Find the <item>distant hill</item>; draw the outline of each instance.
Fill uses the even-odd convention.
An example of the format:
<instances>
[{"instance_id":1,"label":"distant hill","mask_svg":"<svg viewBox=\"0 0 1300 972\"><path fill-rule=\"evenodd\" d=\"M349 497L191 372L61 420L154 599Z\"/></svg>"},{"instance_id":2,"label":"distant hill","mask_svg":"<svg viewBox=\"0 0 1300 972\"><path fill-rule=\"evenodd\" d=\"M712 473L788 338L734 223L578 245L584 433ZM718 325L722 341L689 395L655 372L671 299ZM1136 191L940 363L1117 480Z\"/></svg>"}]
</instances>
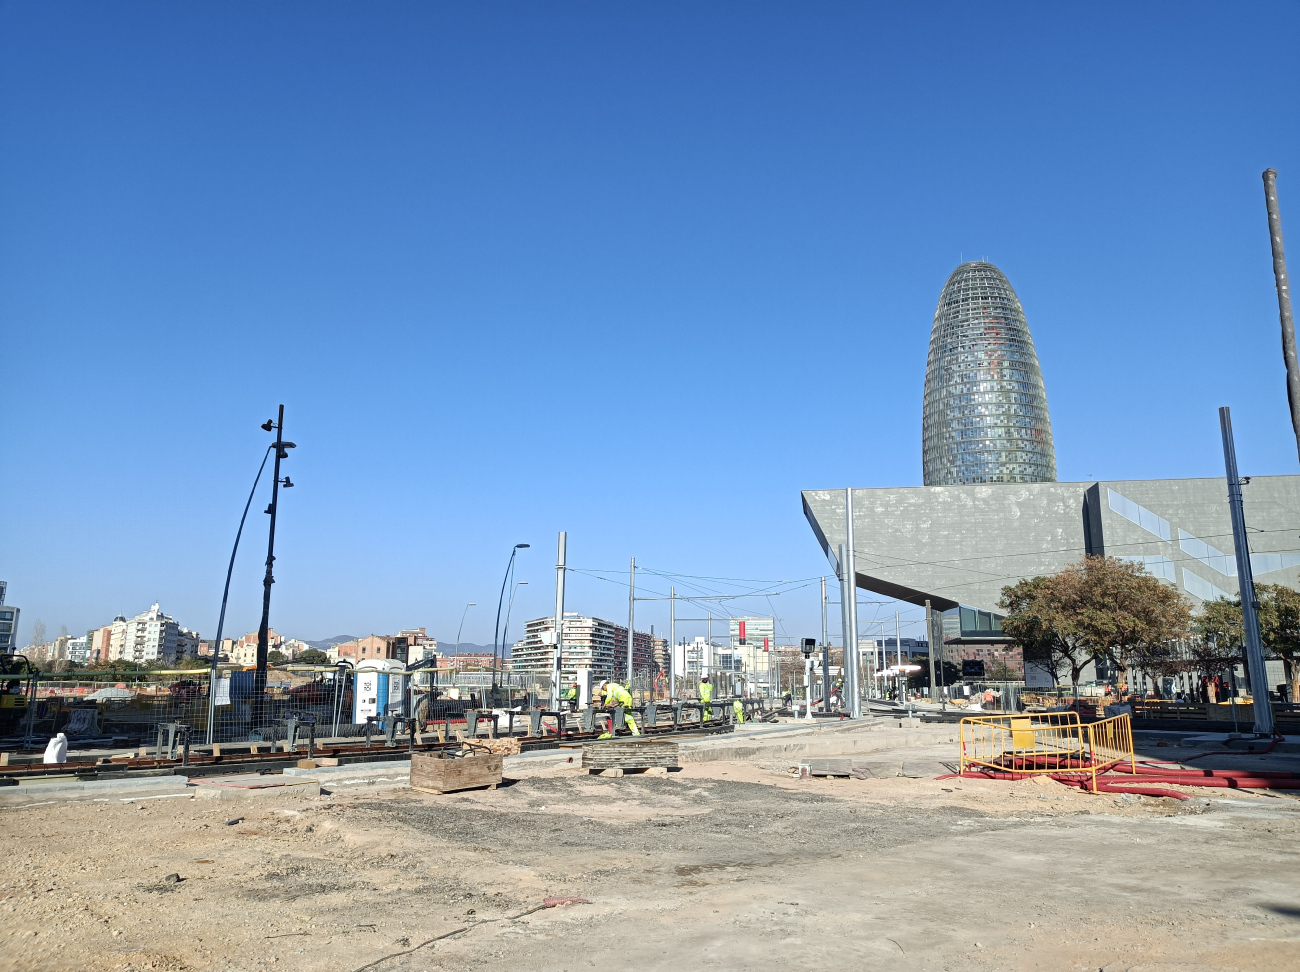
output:
<instances>
[{"instance_id":1,"label":"distant hill","mask_svg":"<svg viewBox=\"0 0 1300 972\"><path fill-rule=\"evenodd\" d=\"M332 638L319 641L309 641L305 643L312 647L322 651L326 651L338 644L350 641L356 640L355 636L341 635Z\"/></svg>"},{"instance_id":2,"label":"distant hill","mask_svg":"<svg viewBox=\"0 0 1300 972\"><path fill-rule=\"evenodd\" d=\"M492 645L482 645L466 642L462 642L454 647L448 643L439 642L439 652L443 654L475 654L490 653L494 650ZM325 640L305 642L311 647L322 651L326 651L338 644L356 640L356 636L340 635Z\"/></svg>"},{"instance_id":3,"label":"distant hill","mask_svg":"<svg viewBox=\"0 0 1300 972\"><path fill-rule=\"evenodd\" d=\"M473 654L492 653L493 649L493 645L480 645L472 643L462 642L457 645L453 646L449 643L445 643L439 642L439 652L446 654Z\"/></svg>"}]
</instances>

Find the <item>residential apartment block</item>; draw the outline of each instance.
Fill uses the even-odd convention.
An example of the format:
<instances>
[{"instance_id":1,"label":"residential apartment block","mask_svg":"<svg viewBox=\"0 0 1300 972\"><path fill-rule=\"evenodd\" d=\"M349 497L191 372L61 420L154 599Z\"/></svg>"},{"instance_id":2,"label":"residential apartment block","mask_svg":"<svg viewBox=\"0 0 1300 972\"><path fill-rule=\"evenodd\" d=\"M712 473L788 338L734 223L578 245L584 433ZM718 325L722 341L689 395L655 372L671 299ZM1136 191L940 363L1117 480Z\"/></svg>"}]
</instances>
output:
<instances>
[{"instance_id":1,"label":"residential apartment block","mask_svg":"<svg viewBox=\"0 0 1300 972\"><path fill-rule=\"evenodd\" d=\"M96 659L95 652L100 651L105 640L104 627L87 633L86 651L88 660L121 660L144 664L155 662L174 664L183 658L197 656L200 637L196 632L183 628L172 618L161 611L159 603L155 603L149 610L128 620L120 614L107 628L108 658L101 653Z\"/></svg>"},{"instance_id":2,"label":"residential apartment block","mask_svg":"<svg viewBox=\"0 0 1300 972\"><path fill-rule=\"evenodd\" d=\"M561 662L561 671L567 675L579 669L591 669L593 679L626 677L627 655L627 628L598 618L566 613L564 617ZM526 622L524 639L515 644L512 653L513 671L545 677L551 670L554 642L554 618L546 617ZM654 640L651 633L636 631L633 638L633 668L637 673L655 670Z\"/></svg>"},{"instance_id":3,"label":"residential apartment block","mask_svg":"<svg viewBox=\"0 0 1300 972\"><path fill-rule=\"evenodd\" d=\"M20 608L4 603L7 590L7 581L0 581L0 654L14 654L17 644L17 636L20 612Z\"/></svg>"}]
</instances>

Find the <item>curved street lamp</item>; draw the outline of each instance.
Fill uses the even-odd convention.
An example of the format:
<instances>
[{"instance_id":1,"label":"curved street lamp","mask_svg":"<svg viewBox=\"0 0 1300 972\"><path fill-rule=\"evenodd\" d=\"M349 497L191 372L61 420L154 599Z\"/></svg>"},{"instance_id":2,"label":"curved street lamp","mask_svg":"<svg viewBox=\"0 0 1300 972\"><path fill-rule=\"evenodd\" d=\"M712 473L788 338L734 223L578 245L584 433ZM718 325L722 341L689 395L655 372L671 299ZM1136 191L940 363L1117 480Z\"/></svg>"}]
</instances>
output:
<instances>
[{"instance_id":1,"label":"curved street lamp","mask_svg":"<svg viewBox=\"0 0 1300 972\"><path fill-rule=\"evenodd\" d=\"M502 630L502 651L501 666L504 667L504 650L509 647L508 634L509 622L514 600L520 586L527 586L527 581L516 582L512 590L512 595L510 600L507 605L505 621Z\"/></svg>"},{"instance_id":2,"label":"curved street lamp","mask_svg":"<svg viewBox=\"0 0 1300 972\"><path fill-rule=\"evenodd\" d=\"M463 611L461 620L458 629L455 647L456 652L459 653L459 647L461 635L466 614L470 607L477 606L475 602L468 602Z\"/></svg>"},{"instance_id":3,"label":"curved street lamp","mask_svg":"<svg viewBox=\"0 0 1300 972\"><path fill-rule=\"evenodd\" d=\"M215 684L229 591L234 564L245 521L262 474L273 445L267 448L242 515L229 562L216 636L212 651L212 662L210 675L207 735L207 745L215 743Z\"/></svg>"},{"instance_id":4,"label":"curved street lamp","mask_svg":"<svg viewBox=\"0 0 1300 972\"><path fill-rule=\"evenodd\" d=\"M497 687L497 663L500 646L500 630L501 612L504 601L504 591L512 576L515 560L518 550L531 547L526 542L514 545L500 591L494 634L493 671L492 689L495 691Z\"/></svg>"}]
</instances>

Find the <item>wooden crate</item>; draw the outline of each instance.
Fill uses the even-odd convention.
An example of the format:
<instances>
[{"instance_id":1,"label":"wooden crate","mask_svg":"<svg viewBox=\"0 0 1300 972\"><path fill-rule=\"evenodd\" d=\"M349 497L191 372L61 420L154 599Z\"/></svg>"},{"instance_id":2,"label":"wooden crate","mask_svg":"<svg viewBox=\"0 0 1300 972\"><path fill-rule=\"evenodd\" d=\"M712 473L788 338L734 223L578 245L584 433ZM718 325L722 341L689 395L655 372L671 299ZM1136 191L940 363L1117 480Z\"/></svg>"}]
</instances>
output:
<instances>
[{"instance_id":1,"label":"wooden crate","mask_svg":"<svg viewBox=\"0 0 1300 972\"><path fill-rule=\"evenodd\" d=\"M410 780L411 787L422 792L441 793L480 787L496 788L502 781L502 755L493 753L476 754L459 758L438 758L436 753L412 753Z\"/></svg>"},{"instance_id":2,"label":"wooden crate","mask_svg":"<svg viewBox=\"0 0 1300 972\"><path fill-rule=\"evenodd\" d=\"M678 743L653 740L611 740L587 743L583 746L582 767L590 770L616 769L678 768L679 764Z\"/></svg>"}]
</instances>

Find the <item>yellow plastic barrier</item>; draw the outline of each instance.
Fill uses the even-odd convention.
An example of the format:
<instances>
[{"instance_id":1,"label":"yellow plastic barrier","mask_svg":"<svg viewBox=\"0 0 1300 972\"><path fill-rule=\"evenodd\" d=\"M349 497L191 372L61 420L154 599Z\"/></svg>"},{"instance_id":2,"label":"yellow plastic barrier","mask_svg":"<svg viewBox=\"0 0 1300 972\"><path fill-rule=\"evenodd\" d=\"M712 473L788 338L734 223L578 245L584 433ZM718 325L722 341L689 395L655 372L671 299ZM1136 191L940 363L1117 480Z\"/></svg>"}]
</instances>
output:
<instances>
[{"instance_id":1,"label":"yellow plastic barrier","mask_svg":"<svg viewBox=\"0 0 1300 972\"><path fill-rule=\"evenodd\" d=\"M1076 712L1066 712L965 718L960 723L960 771L979 768L1016 777L1049 774L1088 775L1095 789L1097 775L1126 760L1135 768L1130 716L1122 715L1083 725Z\"/></svg>"}]
</instances>

